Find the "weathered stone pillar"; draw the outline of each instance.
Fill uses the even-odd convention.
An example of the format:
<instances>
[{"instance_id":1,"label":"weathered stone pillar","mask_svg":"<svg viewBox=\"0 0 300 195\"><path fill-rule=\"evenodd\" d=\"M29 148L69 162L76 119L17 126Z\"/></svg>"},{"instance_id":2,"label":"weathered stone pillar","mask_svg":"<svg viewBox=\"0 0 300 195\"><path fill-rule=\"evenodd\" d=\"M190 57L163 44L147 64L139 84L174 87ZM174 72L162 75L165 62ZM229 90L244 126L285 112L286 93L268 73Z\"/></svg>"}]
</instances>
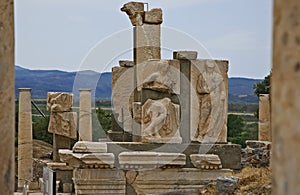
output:
<instances>
[{"instance_id":1,"label":"weathered stone pillar","mask_svg":"<svg viewBox=\"0 0 300 195\"><path fill-rule=\"evenodd\" d=\"M14 17L13 0L7 0L5 1L0 1L0 69L0 106L1 110L0 115L0 130L1 134L0 149L0 188L1 194L13 194L14 190L14 179L15 175L14 173L15 167L14 158L15 160L14 151L15 129L15 105L14 70Z\"/></svg>"},{"instance_id":2,"label":"weathered stone pillar","mask_svg":"<svg viewBox=\"0 0 300 195\"><path fill-rule=\"evenodd\" d=\"M79 121L79 140L82 141L92 141L92 119L91 100L91 90L89 89L80 89L80 102Z\"/></svg>"},{"instance_id":3,"label":"weathered stone pillar","mask_svg":"<svg viewBox=\"0 0 300 195\"><path fill-rule=\"evenodd\" d=\"M259 141L270 141L271 139L270 120L270 101L269 94L260 94L259 99Z\"/></svg>"},{"instance_id":4,"label":"weathered stone pillar","mask_svg":"<svg viewBox=\"0 0 300 195\"><path fill-rule=\"evenodd\" d=\"M32 178L32 158L33 154L32 137L32 121L31 98L31 89L29 88L19 88L19 110L18 133L18 188L21 189L23 188L25 180L31 180Z\"/></svg>"},{"instance_id":5,"label":"weathered stone pillar","mask_svg":"<svg viewBox=\"0 0 300 195\"><path fill-rule=\"evenodd\" d=\"M150 59L161 59L160 38L161 31L160 24L144 24L141 26L135 26L133 30L134 30L134 60L135 64L139 64L144 62Z\"/></svg>"},{"instance_id":6,"label":"weathered stone pillar","mask_svg":"<svg viewBox=\"0 0 300 195\"><path fill-rule=\"evenodd\" d=\"M162 16L162 10L159 8L155 8L148 11L144 11L144 3L140 2L130 2L123 5L120 11L126 12L131 22L134 27L133 30L134 34L133 39L134 37L134 63L139 64L150 59L161 59L160 38L160 34L161 30L160 26L163 21Z\"/></svg>"},{"instance_id":7,"label":"weathered stone pillar","mask_svg":"<svg viewBox=\"0 0 300 195\"><path fill-rule=\"evenodd\" d=\"M300 179L300 109L300 92L299 88L300 80L300 0L274 0L274 19L273 28L274 32L273 37L273 65L271 81L271 114L272 142L272 194L277 195L289 195L300 194L300 187L299 183Z\"/></svg>"}]
</instances>

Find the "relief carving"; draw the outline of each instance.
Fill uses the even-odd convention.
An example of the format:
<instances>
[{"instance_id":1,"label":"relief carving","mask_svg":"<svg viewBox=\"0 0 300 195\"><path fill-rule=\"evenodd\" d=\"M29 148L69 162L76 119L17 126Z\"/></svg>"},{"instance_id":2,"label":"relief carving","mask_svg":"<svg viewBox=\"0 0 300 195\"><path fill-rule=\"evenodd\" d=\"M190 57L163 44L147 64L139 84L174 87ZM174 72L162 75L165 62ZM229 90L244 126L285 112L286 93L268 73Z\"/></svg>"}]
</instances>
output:
<instances>
[{"instance_id":1,"label":"relief carving","mask_svg":"<svg viewBox=\"0 0 300 195\"><path fill-rule=\"evenodd\" d=\"M226 97L224 85L224 80L221 74L216 70L216 66L214 61L207 61L204 72L199 74L197 79L196 88L196 92L198 97L199 105L199 121L196 133L195 134L194 141L203 141L205 137L209 140L214 138L218 138L219 134L224 127L224 114L226 114L225 108L226 106Z\"/></svg>"},{"instance_id":2,"label":"relief carving","mask_svg":"<svg viewBox=\"0 0 300 195\"><path fill-rule=\"evenodd\" d=\"M179 106L172 103L169 98L162 98L164 99L156 100L148 99L145 103L142 108L142 142L157 142L159 143L172 142L180 143L181 139L178 128L179 126Z\"/></svg>"}]
</instances>

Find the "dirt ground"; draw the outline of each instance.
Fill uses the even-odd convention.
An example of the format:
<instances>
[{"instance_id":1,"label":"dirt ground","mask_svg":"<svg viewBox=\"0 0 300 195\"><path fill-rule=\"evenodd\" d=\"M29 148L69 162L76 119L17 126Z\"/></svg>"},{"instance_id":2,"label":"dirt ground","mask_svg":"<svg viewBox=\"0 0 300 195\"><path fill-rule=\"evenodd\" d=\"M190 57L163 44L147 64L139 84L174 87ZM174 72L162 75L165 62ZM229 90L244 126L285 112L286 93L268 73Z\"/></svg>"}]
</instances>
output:
<instances>
[{"instance_id":1,"label":"dirt ground","mask_svg":"<svg viewBox=\"0 0 300 195\"><path fill-rule=\"evenodd\" d=\"M258 168L246 167L239 171L235 171L233 175L234 176L240 178L238 184L237 188L234 192L233 194L238 195L267 195L271 194L271 170L268 168ZM217 191L216 182L213 182L208 185L207 189L204 190L199 194L204 195L216 195Z\"/></svg>"}]
</instances>

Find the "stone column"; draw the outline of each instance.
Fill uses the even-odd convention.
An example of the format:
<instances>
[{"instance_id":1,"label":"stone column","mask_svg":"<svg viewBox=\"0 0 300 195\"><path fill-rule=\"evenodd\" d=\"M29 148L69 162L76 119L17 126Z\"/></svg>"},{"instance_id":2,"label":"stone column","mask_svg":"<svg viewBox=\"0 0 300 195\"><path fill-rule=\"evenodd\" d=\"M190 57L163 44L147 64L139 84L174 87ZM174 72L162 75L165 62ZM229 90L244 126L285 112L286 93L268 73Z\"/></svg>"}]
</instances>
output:
<instances>
[{"instance_id":1,"label":"stone column","mask_svg":"<svg viewBox=\"0 0 300 195\"><path fill-rule=\"evenodd\" d=\"M79 121L79 140L82 141L92 141L92 119L91 100L91 90L89 89L80 89L80 102Z\"/></svg>"},{"instance_id":2,"label":"stone column","mask_svg":"<svg viewBox=\"0 0 300 195\"><path fill-rule=\"evenodd\" d=\"M14 15L13 0L7 0L5 1L0 1L0 69L0 106L1 110L0 115L0 130L1 134L0 149L0 188L1 194L13 194L14 190L15 164L14 148L15 134L15 104L14 71L14 19Z\"/></svg>"},{"instance_id":3,"label":"stone column","mask_svg":"<svg viewBox=\"0 0 300 195\"><path fill-rule=\"evenodd\" d=\"M277 195L286 194L284 195L300 194L300 187L299 183L300 179L300 108L300 92L299 88L300 80L300 0L274 0L273 45L273 65L271 81L271 127L273 132L272 139L272 159L272 194Z\"/></svg>"},{"instance_id":4,"label":"stone column","mask_svg":"<svg viewBox=\"0 0 300 195\"><path fill-rule=\"evenodd\" d=\"M19 110L18 133L18 187L19 189L23 189L24 184L25 180L31 180L32 178L32 158L33 154L32 131L32 121L31 98L31 89L29 88L19 88Z\"/></svg>"},{"instance_id":5,"label":"stone column","mask_svg":"<svg viewBox=\"0 0 300 195\"><path fill-rule=\"evenodd\" d=\"M139 64L144 62L150 59L161 59L160 38L161 31L160 24L144 24L141 26L135 26L133 30L134 30L134 60L135 64Z\"/></svg>"},{"instance_id":6,"label":"stone column","mask_svg":"<svg viewBox=\"0 0 300 195\"><path fill-rule=\"evenodd\" d=\"M270 121L270 103L269 94L260 94L259 99L259 141L269 141L271 140Z\"/></svg>"},{"instance_id":7,"label":"stone column","mask_svg":"<svg viewBox=\"0 0 300 195\"><path fill-rule=\"evenodd\" d=\"M161 59L160 38L160 34L161 30L160 26L163 21L162 16L162 10L159 8L155 8L148 11L144 11L144 3L140 2L131 2L124 4L121 10L128 15L132 25L134 26L133 30L134 34L133 39L134 37L134 63L139 64L150 59Z\"/></svg>"}]
</instances>

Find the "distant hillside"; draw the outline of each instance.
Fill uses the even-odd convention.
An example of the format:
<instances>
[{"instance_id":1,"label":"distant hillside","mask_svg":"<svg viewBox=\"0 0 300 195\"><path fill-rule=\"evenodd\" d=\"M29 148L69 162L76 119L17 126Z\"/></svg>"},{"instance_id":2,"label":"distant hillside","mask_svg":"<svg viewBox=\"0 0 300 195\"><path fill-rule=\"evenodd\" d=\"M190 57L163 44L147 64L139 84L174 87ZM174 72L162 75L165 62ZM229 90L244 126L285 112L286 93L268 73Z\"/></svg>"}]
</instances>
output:
<instances>
[{"instance_id":1,"label":"distant hillside","mask_svg":"<svg viewBox=\"0 0 300 195\"><path fill-rule=\"evenodd\" d=\"M95 93L95 97L102 99L106 99L110 98L111 94L111 73L102 73L102 74L92 71L68 72L61 71L55 70L33 70L25 69L19 66L16 66L15 82L16 84L16 98L18 95L18 88L32 88L32 98L44 98L47 96L47 92L54 91L74 92L78 96L78 89L82 88L86 88L97 89L92 91L92 93Z\"/></svg>"},{"instance_id":2,"label":"distant hillside","mask_svg":"<svg viewBox=\"0 0 300 195\"><path fill-rule=\"evenodd\" d=\"M47 92L54 91L59 91L72 92L78 95L78 89L83 88L89 88L93 89L92 93L94 94L97 99L111 99L111 73L109 72L100 74L100 73L92 71L68 72L61 71L55 70L31 70L23 68L19 66L15 66L16 74L16 98L18 95L18 88L32 88L32 98L46 98ZM230 103L258 103L258 100L256 96L253 92L253 84L262 81L257 79L239 78L229 78L228 90Z\"/></svg>"},{"instance_id":3,"label":"distant hillside","mask_svg":"<svg viewBox=\"0 0 300 195\"><path fill-rule=\"evenodd\" d=\"M232 103L258 103L258 99L254 92L253 86L258 82L261 82L262 80L263 79L258 79L240 78L229 78L228 85L228 90L229 102Z\"/></svg>"}]
</instances>

